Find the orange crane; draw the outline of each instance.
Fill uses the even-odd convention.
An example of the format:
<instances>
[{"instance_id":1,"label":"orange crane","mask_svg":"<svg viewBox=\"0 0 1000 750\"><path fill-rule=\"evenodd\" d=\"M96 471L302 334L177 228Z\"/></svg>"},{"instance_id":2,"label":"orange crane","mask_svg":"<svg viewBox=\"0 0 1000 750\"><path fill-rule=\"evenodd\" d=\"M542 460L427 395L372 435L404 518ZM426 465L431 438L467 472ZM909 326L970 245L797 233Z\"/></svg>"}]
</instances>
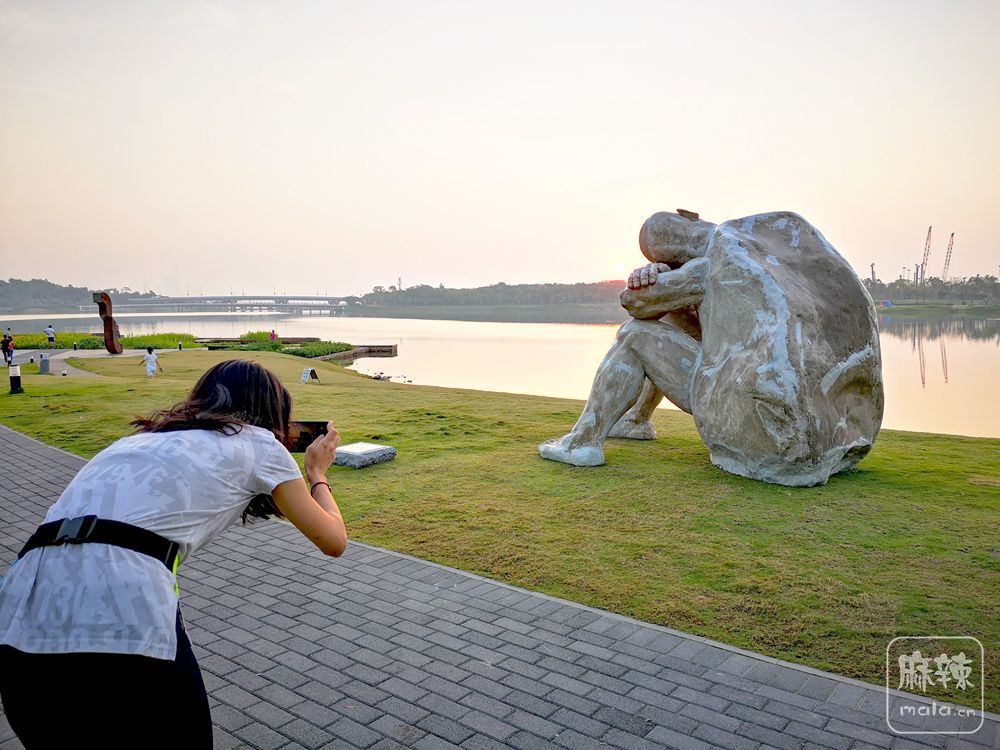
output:
<instances>
[{"instance_id":1,"label":"orange crane","mask_svg":"<svg viewBox=\"0 0 1000 750\"><path fill-rule=\"evenodd\" d=\"M929 226L924 249L923 259L919 269L919 282L922 286L924 282L925 275L931 247L931 240L932 226Z\"/></svg>"},{"instance_id":2,"label":"orange crane","mask_svg":"<svg viewBox=\"0 0 1000 750\"><path fill-rule=\"evenodd\" d=\"M950 237L947 249L942 275L942 281L947 281L950 264L951 259L955 233L953 232Z\"/></svg>"}]
</instances>

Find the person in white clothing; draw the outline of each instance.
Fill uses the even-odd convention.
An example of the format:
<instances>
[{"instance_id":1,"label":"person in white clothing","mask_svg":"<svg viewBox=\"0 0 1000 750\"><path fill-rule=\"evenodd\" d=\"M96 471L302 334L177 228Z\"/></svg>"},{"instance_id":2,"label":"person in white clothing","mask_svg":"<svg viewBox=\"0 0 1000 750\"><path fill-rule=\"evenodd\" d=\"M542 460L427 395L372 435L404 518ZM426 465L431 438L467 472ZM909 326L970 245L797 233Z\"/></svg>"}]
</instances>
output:
<instances>
[{"instance_id":1,"label":"person in white clothing","mask_svg":"<svg viewBox=\"0 0 1000 750\"><path fill-rule=\"evenodd\" d=\"M0 693L6 718L26 749L64 747L209 749L213 744L210 710L202 676L180 617L177 569L209 541L239 519L285 517L326 555L339 556L347 549L347 531L325 476L341 439L332 425L306 449L304 460L308 486L286 446L292 398L276 376L255 362L235 360L217 364L202 376L187 399L169 409L133 421L138 432L117 441L90 460L71 481L0 582Z\"/></svg>"},{"instance_id":2,"label":"person in white clothing","mask_svg":"<svg viewBox=\"0 0 1000 750\"><path fill-rule=\"evenodd\" d=\"M143 357L143 362L146 367L146 374L148 379L154 377L157 371L163 372L162 366L159 362L158 355L155 354L152 347L147 347L147 353Z\"/></svg>"}]
</instances>

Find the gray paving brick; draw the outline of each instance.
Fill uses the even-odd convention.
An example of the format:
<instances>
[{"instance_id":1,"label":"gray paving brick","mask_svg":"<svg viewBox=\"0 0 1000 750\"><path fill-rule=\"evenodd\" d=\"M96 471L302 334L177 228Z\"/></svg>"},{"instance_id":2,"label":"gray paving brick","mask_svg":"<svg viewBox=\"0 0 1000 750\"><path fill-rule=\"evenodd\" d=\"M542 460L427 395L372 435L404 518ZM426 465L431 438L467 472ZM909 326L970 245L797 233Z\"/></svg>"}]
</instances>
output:
<instances>
[{"instance_id":1,"label":"gray paving brick","mask_svg":"<svg viewBox=\"0 0 1000 750\"><path fill-rule=\"evenodd\" d=\"M649 734L648 739L669 748L674 748L677 750L715 750L712 746L707 743L692 736L674 731L665 727L657 727Z\"/></svg>"},{"instance_id":2,"label":"gray paving brick","mask_svg":"<svg viewBox=\"0 0 1000 750\"><path fill-rule=\"evenodd\" d=\"M274 730L258 722L254 722L234 731L235 735L259 750L276 750L288 744L288 739Z\"/></svg>"},{"instance_id":3,"label":"gray paving brick","mask_svg":"<svg viewBox=\"0 0 1000 750\"><path fill-rule=\"evenodd\" d=\"M557 705L542 699L534 695L518 690L513 690L503 699L506 703L522 710L540 717L547 717L559 710Z\"/></svg>"},{"instance_id":4,"label":"gray paving brick","mask_svg":"<svg viewBox=\"0 0 1000 750\"><path fill-rule=\"evenodd\" d=\"M776 688L793 692L797 692L808 679L809 675L801 671L787 669L777 671L769 684Z\"/></svg>"},{"instance_id":5,"label":"gray paving brick","mask_svg":"<svg viewBox=\"0 0 1000 750\"><path fill-rule=\"evenodd\" d=\"M372 746L371 750L406 750L406 746L399 743L394 740L388 738L384 738ZM328 745L327 747L333 750L333 747Z\"/></svg>"},{"instance_id":6,"label":"gray paving brick","mask_svg":"<svg viewBox=\"0 0 1000 750\"><path fill-rule=\"evenodd\" d=\"M726 750L756 750L761 745L757 741L739 736L734 733L710 724L702 724L695 730L694 737Z\"/></svg>"},{"instance_id":7,"label":"gray paving brick","mask_svg":"<svg viewBox=\"0 0 1000 750\"><path fill-rule=\"evenodd\" d=\"M303 701L303 702L289 708L289 712L319 727L326 727L340 719L340 715L323 705L309 701Z\"/></svg>"},{"instance_id":8,"label":"gray paving brick","mask_svg":"<svg viewBox=\"0 0 1000 750\"><path fill-rule=\"evenodd\" d=\"M469 708L437 694L430 693L418 700L418 704L433 714L452 719L458 719L470 710Z\"/></svg>"},{"instance_id":9,"label":"gray paving brick","mask_svg":"<svg viewBox=\"0 0 1000 750\"><path fill-rule=\"evenodd\" d=\"M742 720L748 724L761 727L775 731L779 731L787 725L788 719L756 708L735 703L726 707L725 714Z\"/></svg>"},{"instance_id":10,"label":"gray paving brick","mask_svg":"<svg viewBox=\"0 0 1000 750\"><path fill-rule=\"evenodd\" d=\"M379 688L357 680L352 680L338 687L338 690L346 695L369 705L374 705L388 697L390 695Z\"/></svg>"},{"instance_id":11,"label":"gray paving brick","mask_svg":"<svg viewBox=\"0 0 1000 750\"><path fill-rule=\"evenodd\" d=\"M581 697L585 696L593 690L595 686L585 682L561 674L551 673L542 678L542 682L560 690L567 691Z\"/></svg>"},{"instance_id":12,"label":"gray paving brick","mask_svg":"<svg viewBox=\"0 0 1000 750\"><path fill-rule=\"evenodd\" d=\"M456 683L451 680L442 678L435 675L428 678L419 684L426 690L456 701L471 691L471 688Z\"/></svg>"},{"instance_id":13,"label":"gray paving brick","mask_svg":"<svg viewBox=\"0 0 1000 750\"><path fill-rule=\"evenodd\" d=\"M257 698L240 687L229 684L217 690L213 691L213 695L228 704L238 709L245 709L257 702Z\"/></svg>"},{"instance_id":14,"label":"gray paving brick","mask_svg":"<svg viewBox=\"0 0 1000 750\"><path fill-rule=\"evenodd\" d=\"M474 730L451 719L433 714L426 717L416 724L419 728L455 744L459 744L474 734Z\"/></svg>"},{"instance_id":15,"label":"gray paving brick","mask_svg":"<svg viewBox=\"0 0 1000 750\"><path fill-rule=\"evenodd\" d=\"M723 685L713 685L709 692L710 694L718 696L726 700L750 707L761 708L770 700L754 693L750 693Z\"/></svg>"},{"instance_id":16,"label":"gray paving brick","mask_svg":"<svg viewBox=\"0 0 1000 750\"><path fill-rule=\"evenodd\" d=\"M638 716L634 713L608 706L602 706L591 716L595 721L644 738L655 726L651 721Z\"/></svg>"},{"instance_id":17,"label":"gray paving brick","mask_svg":"<svg viewBox=\"0 0 1000 750\"><path fill-rule=\"evenodd\" d=\"M443 739L435 735L427 734L413 746L417 750L461 750L459 746Z\"/></svg>"},{"instance_id":18,"label":"gray paving brick","mask_svg":"<svg viewBox=\"0 0 1000 750\"><path fill-rule=\"evenodd\" d=\"M271 683L271 679L266 679L243 668L239 668L226 675L225 679L231 683L235 684L250 692L254 693Z\"/></svg>"},{"instance_id":19,"label":"gray paving brick","mask_svg":"<svg viewBox=\"0 0 1000 750\"><path fill-rule=\"evenodd\" d=\"M330 708L340 716L342 716L360 724L367 725L379 718L384 712L380 709L368 705L350 697L345 697L330 705Z\"/></svg>"},{"instance_id":20,"label":"gray paving brick","mask_svg":"<svg viewBox=\"0 0 1000 750\"><path fill-rule=\"evenodd\" d=\"M562 690L556 689L545 695L545 700L555 703L562 707L564 707L582 714L589 715L596 711L599 705L593 701Z\"/></svg>"},{"instance_id":21,"label":"gray paving brick","mask_svg":"<svg viewBox=\"0 0 1000 750\"><path fill-rule=\"evenodd\" d=\"M566 708L559 708L550 718L551 721L559 723L576 731L587 735L591 737L600 737L610 728L609 725L597 720L590 718L590 715L586 715L572 711Z\"/></svg>"},{"instance_id":22,"label":"gray paving brick","mask_svg":"<svg viewBox=\"0 0 1000 750\"><path fill-rule=\"evenodd\" d=\"M320 747L335 738L332 734L301 719L296 719L278 728L280 733L292 739L298 747L307 748Z\"/></svg>"},{"instance_id":23,"label":"gray paving brick","mask_svg":"<svg viewBox=\"0 0 1000 750\"><path fill-rule=\"evenodd\" d=\"M402 744L406 747L411 746L425 735L427 731L417 728L414 724L386 714L370 724L369 728L373 729Z\"/></svg>"},{"instance_id":24,"label":"gray paving brick","mask_svg":"<svg viewBox=\"0 0 1000 750\"><path fill-rule=\"evenodd\" d=\"M893 735L888 732L877 731L869 728L847 723L838 719L831 719L826 728L831 732L860 740L879 747L889 748L891 745Z\"/></svg>"},{"instance_id":25,"label":"gray paving brick","mask_svg":"<svg viewBox=\"0 0 1000 750\"><path fill-rule=\"evenodd\" d=\"M247 715L269 727L278 728L290 722L296 718L287 711L265 701L261 701L243 710Z\"/></svg>"},{"instance_id":26,"label":"gray paving brick","mask_svg":"<svg viewBox=\"0 0 1000 750\"><path fill-rule=\"evenodd\" d=\"M828 678L815 676L810 676L799 690L799 694L822 701L827 700L834 691L841 683Z\"/></svg>"},{"instance_id":27,"label":"gray paving brick","mask_svg":"<svg viewBox=\"0 0 1000 750\"><path fill-rule=\"evenodd\" d=\"M839 683L827 699L828 702L843 706L852 709L856 708L868 689L845 683Z\"/></svg>"},{"instance_id":28,"label":"gray paving brick","mask_svg":"<svg viewBox=\"0 0 1000 750\"><path fill-rule=\"evenodd\" d=\"M494 698L501 699L511 692L511 688L496 681L479 675L473 675L463 681L462 685L469 688Z\"/></svg>"},{"instance_id":29,"label":"gray paving brick","mask_svg":"<svg viewBox=\"0 0 1000 750\"><path fill-rule=\"evenodd\" d=\"M728 732L733 733L736 731L742 722L742 720L737 718L728 716L720 711L693 704L687 704L681 710L682 715L691 718L703 725L707 724Z\"/></svg>"},{"instance_id":30,"label":"gray paving brick","mask_svg":"<svg viewBox=\"0 0 1000 750\"><path fill-rule=\"evenodd\" d=\"M675 699L701 706L705 708L721 712L728 705L728 701L724 698L707 693L693 690L685 686L680 686L673 691L670 695Z\"/></svg>"},{"instance_id":31,"label":"gray paving brick","mask_svg":"<svg viewBox=\"0 0 1000 750\"><path fill-rule=\"evenodd\" d=\"M566 730L553 739L558 746L575 750L606 750L606 745L595 738L589 737L573 730Z\"/></svg>"},{"instance_id":32,"label":"gray paving brick","mask_svg":"<svg viewBox=\"0 0 1000 750\"><path fill-rule=\"evenodd\" d=\"M805 709L810 710L817 705L818 701L812 698L787 691L769 685L761 687L758 691L759 695L789 704L801 707Z\"/></svg>"},{"instance_id":33,"label":"gray paving brick","mask_svg":"<svg viewBox=\"0 0 1000 750\"><path fill-rule=\"evenodd\" d=\"M377 710L396 717L408 723L415 724L430 713L427 710L415 704L404 701L394 696L392 696L376 705Z\"/></svg>"},{"instance_id":34,"label":"gray paving brick","mask_svg":"<svg viewBox=\"0 0 1000 750\"><path fill-rule=\"evenodd\" d=\"M380 740L382 736L376 732L347 718L341 718L340 720L328 727L328 732L334 737L348 742L360 748L368 748Z\"/></svg>"},{"instance_id":35,"label":"gray paving brick","mask_svg":"<svg viewBox=\"0 0 1000 750\"><path fill-rule=\"evenodd\" d=\"M288 708L302 702L304 697L280 685L272 684L257 691L257 696L270 703L282 708Z\"/></svg>"},{"instance_id":36,"label":"gray paving brick","mask_svg":"<svg viewBox=\"0 0 1000 750\"><path fill-rule=\"evenodd\" d=\"M379 684L379 689L383 690L390 694L410 702L415 702L428 691L397 677L393 677Z\"/></svg>"},{"instance_id":37,"label":"gray paving brick","mask_svg":"<svg viewBox=\"0 0 1000 750\"><path fill-rule=\"evenodd\" d=\"M770 728L753 724L744 724L739 730L740 735L750 739L758 741L783 750L802 750L803 741L798 738L783 733Z\"/></svg>"},{"instance_id":38,"label":"gray paving brick","mask_svg":"<svg viewBox=\"0 0 1000 750\"><path fill-rule=\"evenodd\" d=\"M517 710L507 717L507 721L514 726L539 736L545 739L551 739L565 728L556 722L549 721L534 713L530 713L522 710Z\"/></svg>"},{"instance_id":39,"label":"gray paving brick","mask_svg":"<svg viewBox=\"0 0 1000 750\"><path fill-rule=\"evenodd\" d=\"M213 723L230 732L232 732L252 722L252 718L244 711L239 710L227 705L220 705L212 708L212 715Z\"/></svg>"},{"instance_id":40,"label":"gray paving brick","mask_svg":"<svg viewBox=\"0 0 1000 750\"><path fill-rule=\"evenodd\" d=\"M504 740L516 731L515 727L482 711L472 710L459 719L460 722L476 731L498 740Z\"/></svg>"}]
</instances>

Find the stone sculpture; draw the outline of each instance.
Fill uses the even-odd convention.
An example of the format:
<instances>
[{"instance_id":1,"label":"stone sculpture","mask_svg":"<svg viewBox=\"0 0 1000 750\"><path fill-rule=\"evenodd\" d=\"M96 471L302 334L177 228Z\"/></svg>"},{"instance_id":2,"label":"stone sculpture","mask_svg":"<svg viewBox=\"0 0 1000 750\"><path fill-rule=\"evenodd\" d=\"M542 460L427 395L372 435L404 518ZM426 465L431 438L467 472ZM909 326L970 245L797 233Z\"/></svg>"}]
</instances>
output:
<instances>
[{"instance_id":1,"label":"stone sculpture","mask_svg":"<svg viewBox=\"0 0 1000 750\"><path fill-rule=\"evenodd\" d=\"M597 373L587 405L570 434L538 446L542 457L579 466L604 464L603 445L606 436L645 439L656 437L649 417L663 396L692 416L714 464L731 473L789 486L823 485L831 475L854 466L870 451L881 424L884 403L876 312L872 300L851 267L810 223L792 212L767 213L717 224L700 220L696 213L655 213L640 231L640 248L651 263L633 272L620 300L633 319L623 325Z\"/></svg>"}]
</instances>

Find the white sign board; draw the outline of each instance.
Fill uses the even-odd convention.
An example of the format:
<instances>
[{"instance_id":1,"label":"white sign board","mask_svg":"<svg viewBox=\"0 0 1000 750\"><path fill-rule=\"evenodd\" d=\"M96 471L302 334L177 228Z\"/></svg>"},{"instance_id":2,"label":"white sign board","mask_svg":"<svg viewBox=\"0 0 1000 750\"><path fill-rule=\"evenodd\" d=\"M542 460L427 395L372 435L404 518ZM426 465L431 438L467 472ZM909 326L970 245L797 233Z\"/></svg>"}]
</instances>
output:
<instances>
[{"instance_id":1,"label":"white sign board","mask_svg":"<svg viewBox=\"0 0 1000 750\"><path fill-rule=\"evenodd\" d=\"M318 384L320 381L317 373L314 368L305 368L300 379L300 383L306 384L310 382L310 380L315 380Z\"/></svg>"}]
</instances>

